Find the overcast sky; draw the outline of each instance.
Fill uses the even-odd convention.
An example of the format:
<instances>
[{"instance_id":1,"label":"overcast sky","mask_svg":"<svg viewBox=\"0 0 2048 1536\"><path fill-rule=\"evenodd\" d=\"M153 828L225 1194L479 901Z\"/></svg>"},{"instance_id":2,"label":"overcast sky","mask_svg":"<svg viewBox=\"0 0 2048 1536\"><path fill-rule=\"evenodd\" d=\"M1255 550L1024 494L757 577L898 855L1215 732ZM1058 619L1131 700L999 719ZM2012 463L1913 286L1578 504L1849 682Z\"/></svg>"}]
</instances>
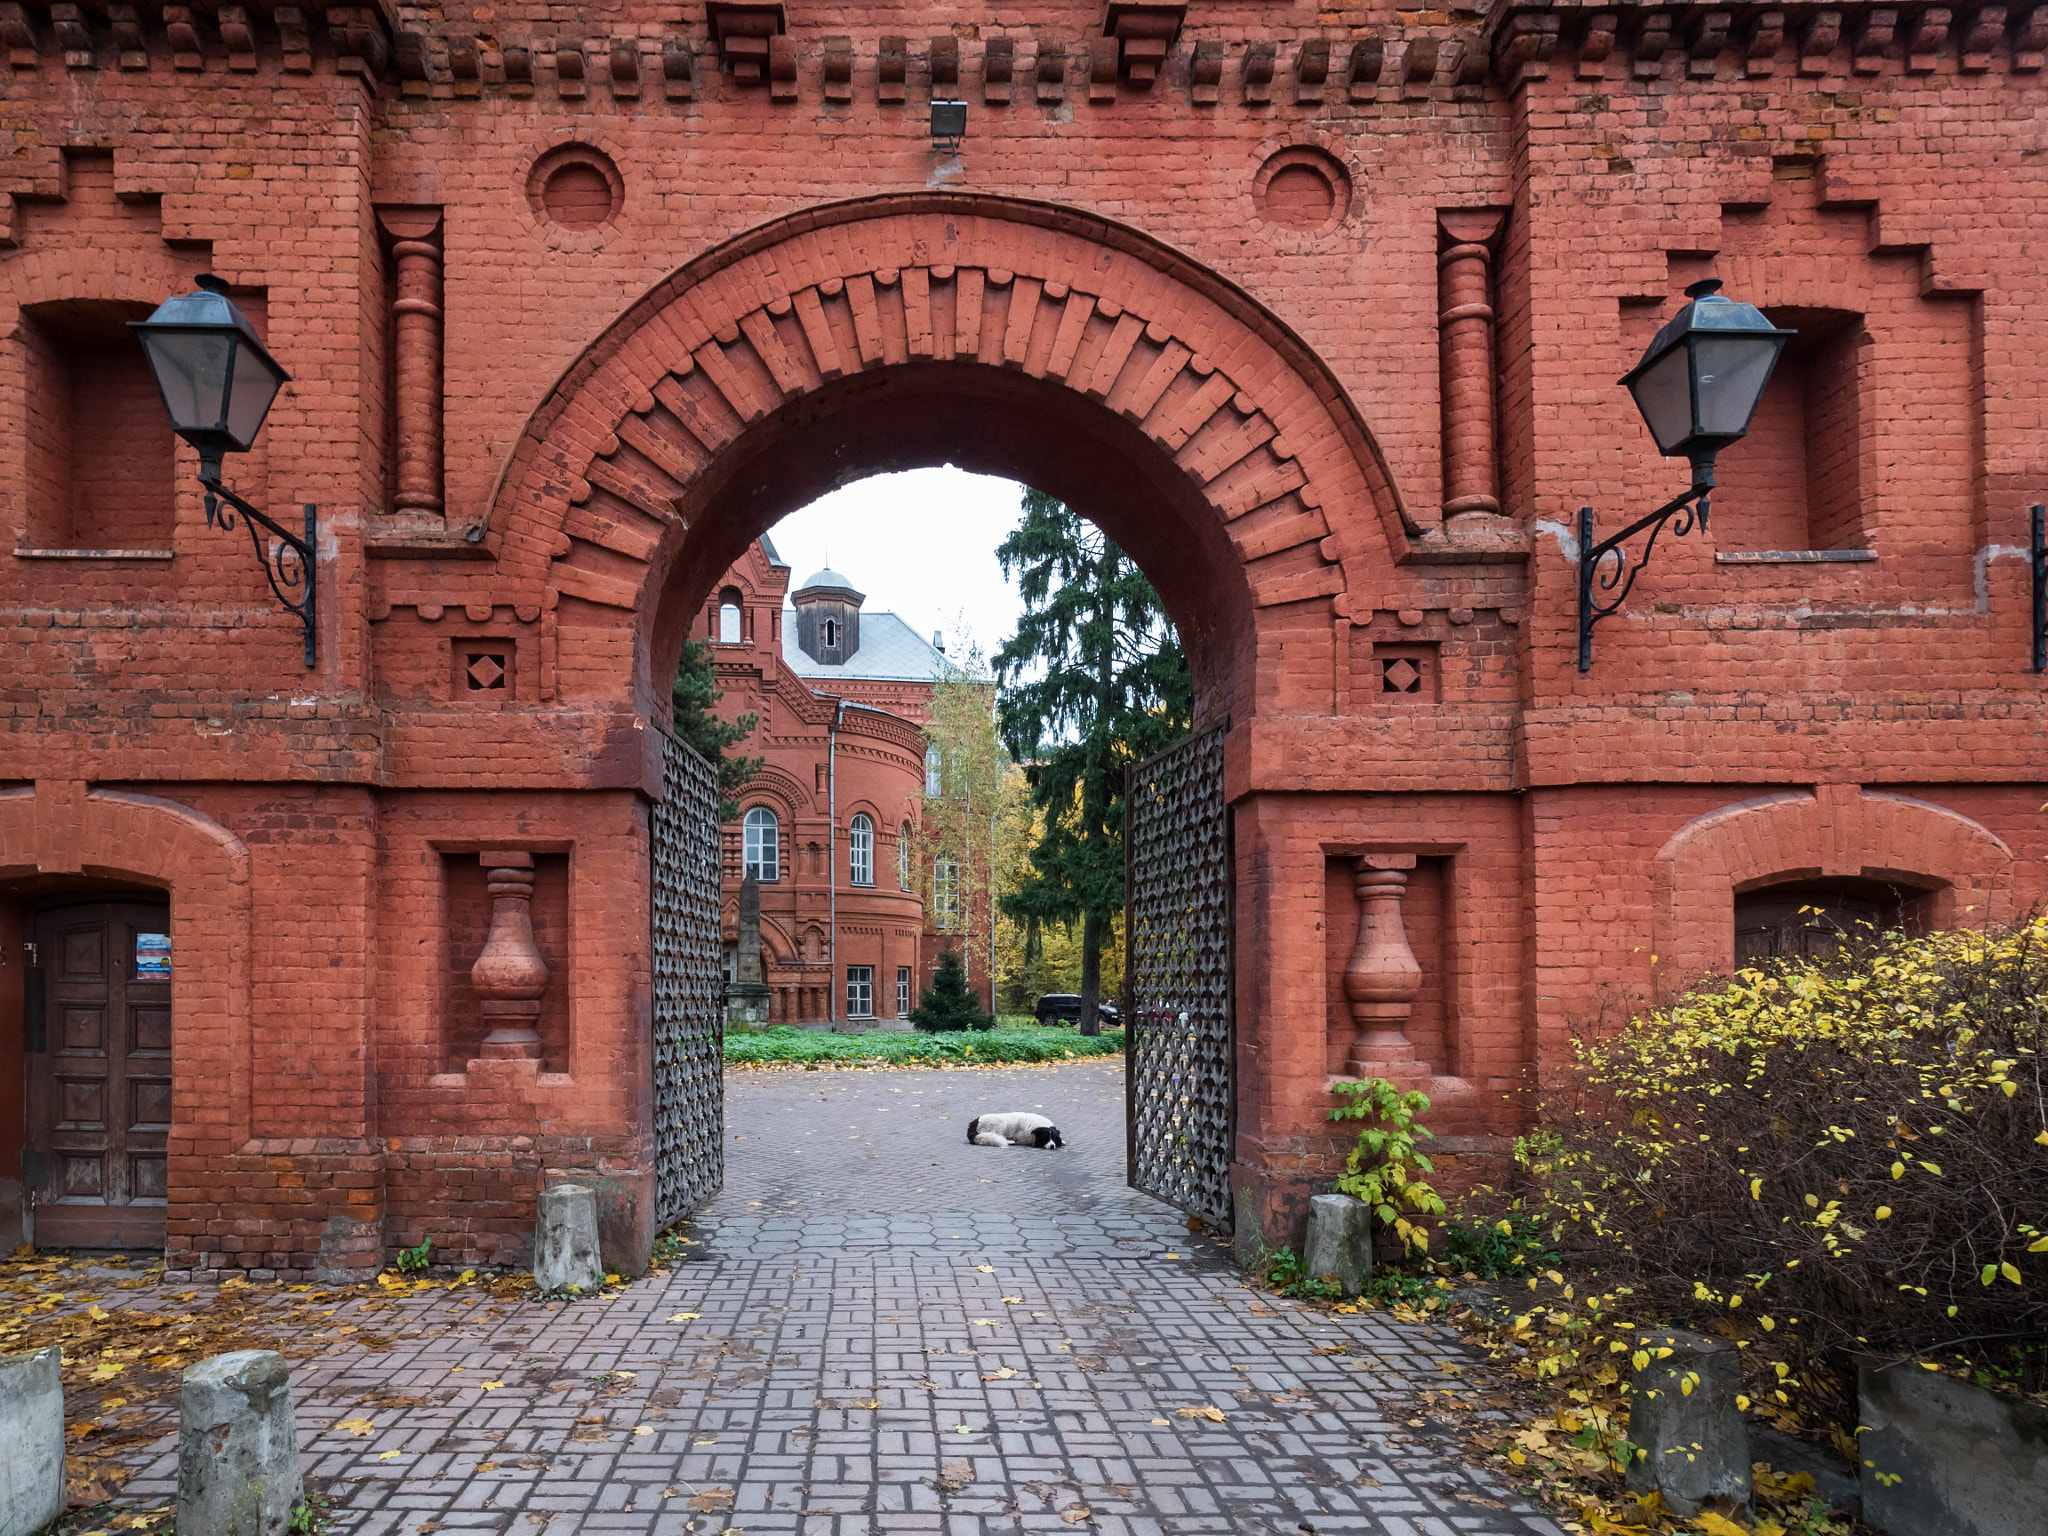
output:
<instances>
[{"instance_id":1,"label":"overcast sky","mask_svg":"<svg viewBox=\"0 0 2048 1536\"><path fill-rule=\"evenodd\" d=\"M942 629L950 652L961 655L963 632L990 655L1011 635L1022 606L1014 586L1005 579L993 552L1020 519L1022 487L1014 482L943 467L877 476L837 490L784 518L769 533L778 554L792 567L791 590L828 562L866 596L865 611L893 611L925 638Z\"/></svg>"}]
</instances>

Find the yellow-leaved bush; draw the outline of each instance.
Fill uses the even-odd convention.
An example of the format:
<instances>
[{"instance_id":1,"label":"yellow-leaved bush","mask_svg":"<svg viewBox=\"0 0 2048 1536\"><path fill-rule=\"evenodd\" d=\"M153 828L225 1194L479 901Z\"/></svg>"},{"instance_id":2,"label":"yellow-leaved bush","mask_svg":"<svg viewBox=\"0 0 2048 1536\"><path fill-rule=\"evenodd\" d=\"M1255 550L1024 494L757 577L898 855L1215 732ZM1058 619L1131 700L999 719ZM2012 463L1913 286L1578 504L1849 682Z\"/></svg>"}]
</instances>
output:
<instances>
[{"instance_id":1,"label":"yellow-leaved bush","mask_svg":"<svg viewBox=\"0 0 2048 1536\"><path fill-rule=\"evenodd\" d=\"M1578 1041L1572 1068L1543 1090L1542 1130L1525 1143L1531 1205L1545 1212L1560 1253L1628 1293L1633 1311L1738 1338L1773 1400L1788 1382L1841 1378L1847 1354L1965 1356L1990 1378L2031 1391L2048 1387L2048 1093L2042 1062L2048 990L2048 918L1996 931L1872 936L1828 960L1782 961L1707 984L1616 1032Z\"/></svg>"}]
</instances>

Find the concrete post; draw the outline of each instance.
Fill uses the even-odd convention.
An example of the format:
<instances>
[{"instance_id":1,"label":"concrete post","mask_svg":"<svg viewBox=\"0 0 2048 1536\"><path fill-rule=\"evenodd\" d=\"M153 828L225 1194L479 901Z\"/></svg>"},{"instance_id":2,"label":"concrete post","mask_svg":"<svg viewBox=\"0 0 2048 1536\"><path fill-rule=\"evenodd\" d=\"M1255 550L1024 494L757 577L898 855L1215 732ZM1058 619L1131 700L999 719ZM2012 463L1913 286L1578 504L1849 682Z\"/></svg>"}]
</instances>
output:
<instances>
[{"instance_id":1,"label":"concrete post","mask_svg":"<svg viewBox=\"0 0 2048 1536\"><path fill-rule=\"evenodd\" d=\"M562 1183L546 1187L538 1196L533 1273L537 1287L547 1293L573 1288L586 1292L597 1292L604 1283L604 1271L600 1255L596 1191L581 1185Z\"/></svg>"},{"instance_id":2,"label":"concrete post","mask_svg":"<svg viewBox=\"0 0 2048 1536\"><path fill-rule=\"evenodd\" d=\"M181 1536L282 1536L304 1493L288 1367L282 1356L271 1351L238 1351L210 1357L186 1369L182 1379L179 1440L179 1474L176 1527Z\"/></svg>"},{"instance_id":3,"label":"concrete post","mask_svg":"<svg viewBox=\"0 0 2048 1536\"><path fill-rule=\"evenodd\" d=\"M0 1536L27 1536L58 1518L65 1511L63 1392L60 1375L61 1353L57 1346L0 1358L0 1440L5 1440L6 1454L0 1456Z\"/></svg>"},{"instance_id":4,"label":"concrete post","mask_svg":"<svg viewBox=\"0 0 2048 1536\"><path fill-rule=\"evenodd\" d=\"M1672 1511L1688 1519L1717 1499L1747 1508L1752 1499L1753 1483L1746 1427L1737 1399L1742 1387L1740 1359L1733 1342L1677 1330L1658 1329L1639 1335L1638 1349L1649 1357L1633 1376L1629 1439L1643 1451L1627 1470L1627 1486L1634 1493L1657 1492Z\"/></svg>"}]
</instances>

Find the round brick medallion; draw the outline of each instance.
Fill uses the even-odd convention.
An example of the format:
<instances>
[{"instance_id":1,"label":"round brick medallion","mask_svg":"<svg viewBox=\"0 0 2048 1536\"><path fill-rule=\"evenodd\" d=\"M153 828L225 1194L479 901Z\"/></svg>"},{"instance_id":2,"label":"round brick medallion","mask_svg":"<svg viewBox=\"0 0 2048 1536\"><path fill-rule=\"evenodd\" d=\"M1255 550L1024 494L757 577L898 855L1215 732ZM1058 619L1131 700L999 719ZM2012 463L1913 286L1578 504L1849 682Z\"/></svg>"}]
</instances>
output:
<instances>
[{"instance_id":1,"label":"round brick medallion","mask_svg":"<svg viewBox=\"0 0 2048 1536\"><path fill-rule=\"evenodd\" d=\"M1254 182L1253 197L1260 219L1270 227L1305 233L1317 233L1333 227L1344 217L1350 198L1350 180L1343 168L1323 151L1305 146L1283 149L1266 160Z\"/></svg>"},{"instance_id":2,"label":"round brick medallion","mask_svg":"<svg viewBox=\"0 0 2048 1536\"><path fill-rule=\"evenodd\" d=\"M615 218L623 202L623 182L614 163L601 151L584 144L569 144L549 152L536 162L528 177L527 194L537 214L547 222L567 230L595 230Z\"/></svg>"}]
</instances>

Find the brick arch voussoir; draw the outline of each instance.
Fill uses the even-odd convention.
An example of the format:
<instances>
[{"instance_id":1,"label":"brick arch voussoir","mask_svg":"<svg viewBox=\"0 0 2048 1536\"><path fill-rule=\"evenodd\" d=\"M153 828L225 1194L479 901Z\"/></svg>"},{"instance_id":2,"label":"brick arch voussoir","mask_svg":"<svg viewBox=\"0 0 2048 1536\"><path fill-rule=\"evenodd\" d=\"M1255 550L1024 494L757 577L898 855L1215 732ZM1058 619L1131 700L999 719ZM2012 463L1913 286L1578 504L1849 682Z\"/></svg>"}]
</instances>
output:
<instances>
[{"instance_id":1,"label":"brick arch voussoir","mask_svg":"<svg viewBox=\"0 0 2048 1536\"><path fill-rule=\"evenodd\" d=\"M249 850L232 832L196 810L167 799L106 789L77 794L69 786L45 785L0 792L0 878L47 869L158 886L170 894L173 966L173 1121L171 1136L171 1202L179 1203L180 1161L193 1155L237 1152L249 1137L252 1105L251 883Z\"/></svg>"},{"instance_id":2,"label":"brick arch voussoir","mask_svg":"<svg viewBox=\"0 0 2048 1536\"><path fill-rule=\"evenodd\" d=\"M1863 877L1900 880L1937 890L1937 922L1979 924L2013 917L2015 856L2006 844L1978 822L1946 807L1905 796L1841 786L1823 786L1815 792L1779 792L1723 807L1689 822L1670 837L1653 859L1653 939L1661 973L1675 990L1711 970L1725 975L1733 968L1730 904L1735 893L1782 881L1813 878Z\"/></svg>"},{"instance_id":3,"label":"brick arch voussoir","mask_svg":"<svg viewBox=\"0 0 2048 1536\"><path fill-rule=\"evenodd\" d=\"M500 565L546 564L541 578L554 595L626 610L651 605L663 546L679 538L688 486L770 412L836 380L925 361L968 361L1025 374L1083 395L1137 427L1191 480L1200 498L1223 522L1253 608L1332 597L1343 589L1346 558L1390 561L1409 528L1385 461L1338 383L1307 347L1243 293L1134 231L1041 205L953 194L878 199L810 211L756 231L662 281L566 371L516 447L494 496L492 522Z\"/></svg>"}]
</instances>

